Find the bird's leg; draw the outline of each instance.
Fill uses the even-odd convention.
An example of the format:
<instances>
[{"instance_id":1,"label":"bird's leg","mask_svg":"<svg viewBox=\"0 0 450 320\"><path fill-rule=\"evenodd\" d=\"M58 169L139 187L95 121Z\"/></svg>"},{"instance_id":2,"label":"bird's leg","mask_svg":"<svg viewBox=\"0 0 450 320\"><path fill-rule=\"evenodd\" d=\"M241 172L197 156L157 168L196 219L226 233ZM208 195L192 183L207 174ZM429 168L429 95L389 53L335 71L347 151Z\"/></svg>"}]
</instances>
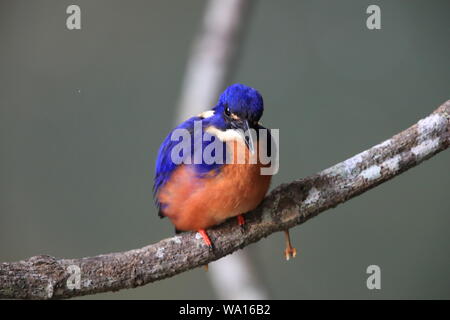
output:
<instances>
[{"instance_id":1,"label":"bird's leg","mask_svg":"<svg viewBox=\"0 0 450 320\"><path fill-rule=\"evenodd\" d=\"M289 229L288 229L284 231L285 235L286 247L285 252L284 250L286 260L288 260L292 257L293 258L295 258L297 253L296 249L293 247L292 247L290 238Z\"/></svg>"},{"instance_id":2,"label":"bird's leg","mask_svg":"<svg viewBox=\"0 0 450 320\"><path fill-rule=\"evenodd\" d=\"M213 246L211 241L205 229L201 229L197 231L202 237L204 242L208 247L211 251L213 248ZM205 264L203 267L206 272L208 271L208 264Z\"/></svg>"},{"instance_id":3,"label":"bird's leg","mask_svg":"<svg viewBox=\"0 0 450 320\"><path fill-rule=\"evenodd\" d=\"M211 241L205 229L200 229L199 231L198 229L198 233L202 236L204 243L210 248L208 249L213 249L213 246Z\"/></svg>"},{"instance_id":4,"label":"bird's leg","mask_svg":"<svg viewBox=\"0 0 450 320\"><path fill-rule=\"evenodd\" d=\"M241 214L237 216L238 224L241 228L242 229L244 229L245 222L245 218L244 218L243 214Z\"/></svg>"}]
</instances>

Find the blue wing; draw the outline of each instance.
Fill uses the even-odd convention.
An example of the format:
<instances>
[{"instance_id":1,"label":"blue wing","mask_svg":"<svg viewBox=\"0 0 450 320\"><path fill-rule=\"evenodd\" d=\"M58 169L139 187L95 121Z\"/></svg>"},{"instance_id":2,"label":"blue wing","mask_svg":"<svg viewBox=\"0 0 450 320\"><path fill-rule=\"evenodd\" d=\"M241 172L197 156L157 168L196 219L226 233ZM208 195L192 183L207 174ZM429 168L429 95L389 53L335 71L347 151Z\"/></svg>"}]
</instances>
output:
<instances>
[{"instance_id":1,"label":"blue wing","mask_svg":"<svg viewBox=\"0 0 450 320\"><path fill-rule=\"evenodd\" d=\"M173 148L181 142L181 138L174 141L171 139L173 130L164 140L159 149L155 169L155 176L153 188L153 192L155 203L159 209L158 213L160 217L163 217L161 210L165 205L158 202L157 196L158 192L167 182L174 171L179 165L173 162L171 156ZM193 166L200 176L215 170L218 171L225 161L221 163L216 163L208 164L204 162L202 157L202 162L198 164L194 164L193 157L196 151L197 146L194 142L194 139L201 139L202 156L204 149L212 141L206 141L202 139L203 129L209 125L209 121L198 116L195 116L182 123L174 129L186 129L190 134L190 144L191 148L189 154L184 154L180 153L180 156L184 159L191 156L190 166ZM194 122L202 120L202 130L198 132L195 132L196 136L194 136ZM223 144L224 150L226 150L225 144ZM212 139L218 139L216 136ZM225 158L225 152L223 152L224 156Z\"/></svg>"}]
</instances>

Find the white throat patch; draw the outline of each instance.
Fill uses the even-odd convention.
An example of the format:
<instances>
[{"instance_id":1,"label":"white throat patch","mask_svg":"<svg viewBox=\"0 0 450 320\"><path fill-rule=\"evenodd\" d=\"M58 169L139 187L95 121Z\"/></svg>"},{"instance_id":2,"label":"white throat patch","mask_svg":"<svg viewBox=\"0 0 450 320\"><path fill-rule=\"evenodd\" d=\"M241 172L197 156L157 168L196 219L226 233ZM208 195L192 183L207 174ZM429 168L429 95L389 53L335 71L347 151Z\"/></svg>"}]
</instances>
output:
<instances>
[{"instance_id":1,"label":"white throat patch","mask_svg":"<svg viewBox=\"0 0 450 320\"><path fill-rule=\"evenodd\" d=\"M237 131L233 129L228 129L224 131L222 131L214 127L210 126L205 131L210 134L213 135L217 136L222 142L233 141L238 141L244 143L245 143L244 136L243 138L242 134Z\"/></svg>"},{"instance_id":2,"label":"white throat patch","mask_svg":"<svg viewBox=\"0 0 450 320\"><path fill-rule=\"evenodd\" d=\"M199 114L198 113L198 117L205 119L206 118L212 117L215 113L215 111L213 110L208 110L203 112Z\"/></svg>"}]
</instances>

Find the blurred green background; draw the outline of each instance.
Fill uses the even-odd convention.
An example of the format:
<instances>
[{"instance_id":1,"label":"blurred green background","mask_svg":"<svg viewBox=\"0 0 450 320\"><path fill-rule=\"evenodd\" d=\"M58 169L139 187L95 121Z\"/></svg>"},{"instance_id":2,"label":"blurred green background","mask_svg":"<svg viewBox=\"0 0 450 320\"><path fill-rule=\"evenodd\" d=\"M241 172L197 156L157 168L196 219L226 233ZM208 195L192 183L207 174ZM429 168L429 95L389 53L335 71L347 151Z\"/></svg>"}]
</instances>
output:
<instances>
[{"instance_id":1,"label":"blurred green background","mask_svg":"<svg viewBox=\"0 0 450 320\"><path fill-rule=\"evenodd\" d=\"M172 235L173 229L169 222L157 217L151 194L154 162L159 144L173 125L184 69L193 39L201 24L205 1L75 1L47 0L33 1L1 0L0 10L0 261L15 261L39 254L47 254L59 257L81 257L141 247ZM257 1L232 80L256 87L263 95L266 107L263 122L266 126L280 129L280 170L272 186L317 172L386 139L427 115L450 97L450 34L450 1L363 1L287 1ZM253 245L254 255L271 296L278 299L345 298L450 298L449 212L450 152L446 151L391 181L313 219L291 231L299 256L291 262L283 261L283 234L275 234ZM88 297L93 298L196 299L215 297L205 271L200 268L144 287ZM70 3L81 6L82 30L66 30L66 8ZM366 28L366 7L377 3L381 8L382 30L371 31ZM366 267L372 264L381 266L381 290L368 290L366 286Z\"/></svg>"}]
</instances>

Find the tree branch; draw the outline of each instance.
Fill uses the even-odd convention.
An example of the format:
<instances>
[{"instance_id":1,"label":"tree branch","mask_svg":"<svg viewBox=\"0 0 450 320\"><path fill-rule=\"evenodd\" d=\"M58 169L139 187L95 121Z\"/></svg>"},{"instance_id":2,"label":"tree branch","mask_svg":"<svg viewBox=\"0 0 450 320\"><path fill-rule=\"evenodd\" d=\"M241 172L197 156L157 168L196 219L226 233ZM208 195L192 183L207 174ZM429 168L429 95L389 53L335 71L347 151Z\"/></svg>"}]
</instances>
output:
<instances>
[{"instance_id":1,"label":"tree branch","mask_svg":"<svg viewBox=\"0 0 450 320\"><path fill-rule=\"evenodd\" d=\"M275 232L287 229L304 222L318 214L368 190L396 176L449 147L450 143L450 99L430 115L408 129L377 145L353 157L314 175L279 186L268 195L258 208L246 215L247 227L244 232L230 220L219 226L209 230L210 237L215 244L215 251L209 251L198 234L191 232L182 234L139 249L78 259L59 259L49 256L36 256L23 261L0 264L0 298L31 298L35 299L66 298L135 287L166 278L216 260ZM71 275L69 266L77 265L81 271L80 288L71 289L66 283Z\"/></svg>"}]
</instances>

